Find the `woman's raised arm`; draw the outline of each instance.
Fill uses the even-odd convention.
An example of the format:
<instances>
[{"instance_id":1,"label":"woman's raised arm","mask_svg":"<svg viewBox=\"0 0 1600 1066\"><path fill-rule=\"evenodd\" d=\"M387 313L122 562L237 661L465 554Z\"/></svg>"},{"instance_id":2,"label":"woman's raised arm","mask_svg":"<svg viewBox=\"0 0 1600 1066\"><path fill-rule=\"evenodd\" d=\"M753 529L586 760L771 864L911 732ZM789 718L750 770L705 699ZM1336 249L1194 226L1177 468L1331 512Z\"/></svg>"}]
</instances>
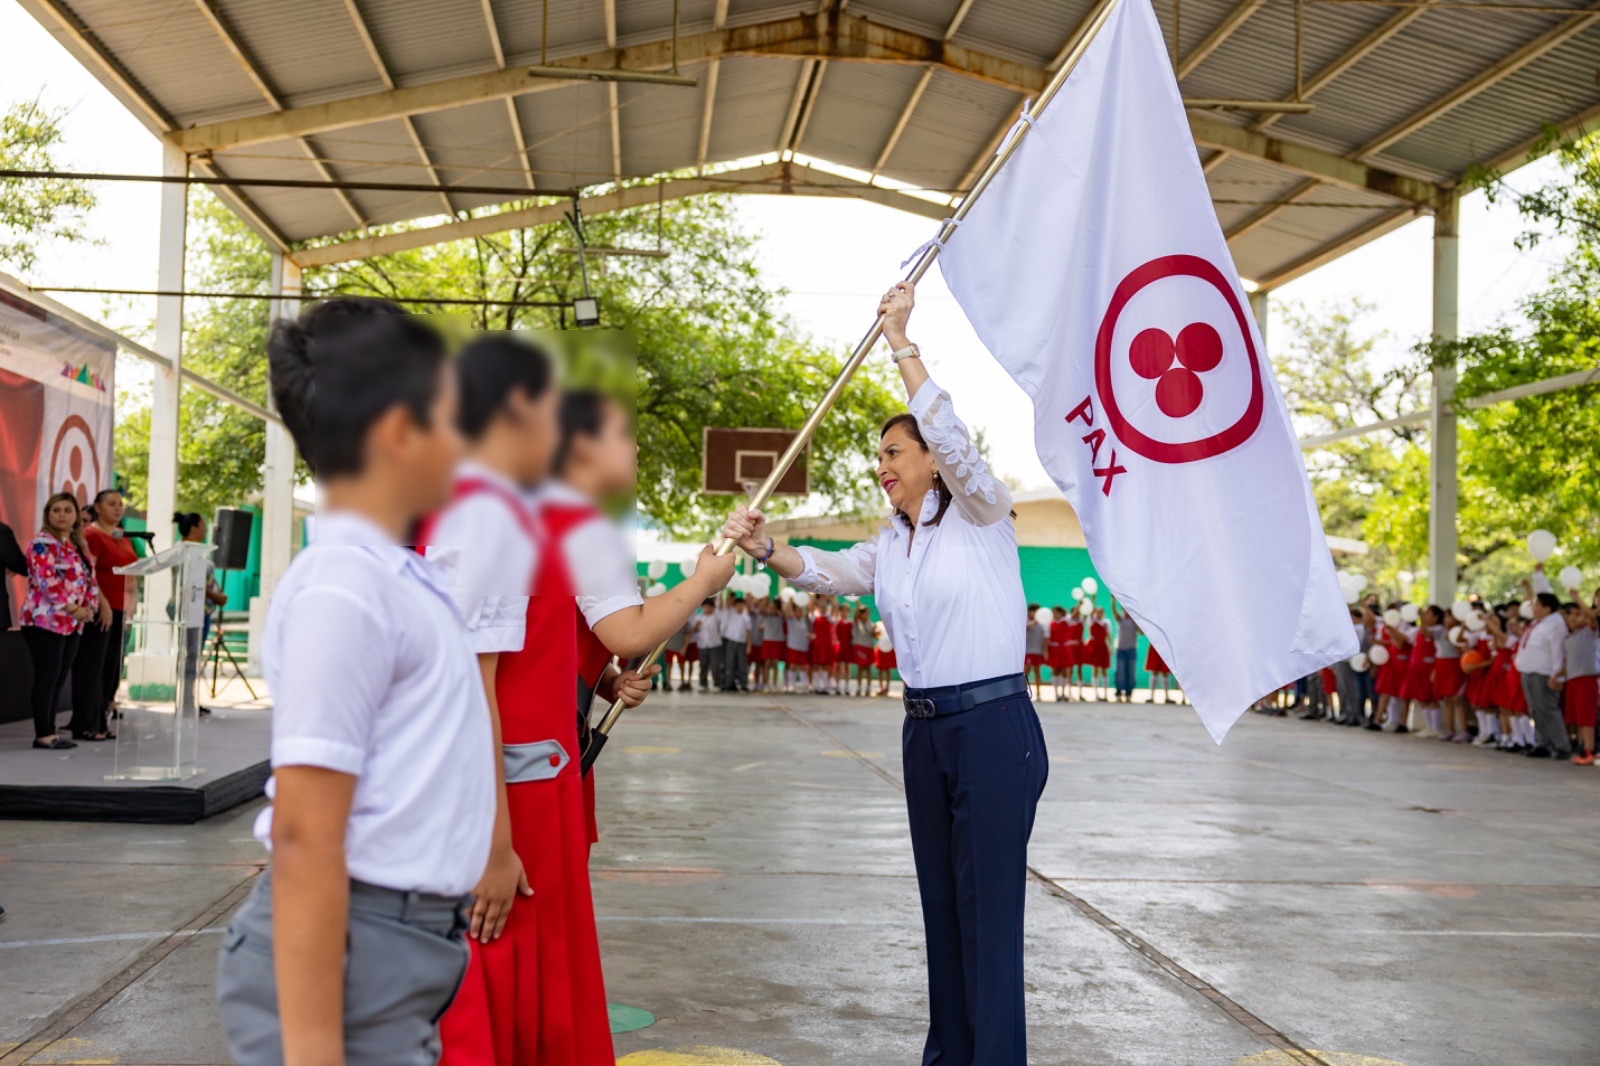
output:
<instances>
[{"instance_id":1,"label":"woman's raised arm","mask_svg":"<svg viewBox=\"0 0 1600 1066\"><path fill-rule=\"evenodd\" d=\"M901 281L881 299L879 310L884 319L884 338L901 357L896 362L907 391L910 409L933 456L940 476L952 494L952 504L969 523L982 526L998 523L1010 515L1013 502L1008 488L991 472L973 444L966 426L956 415L950 395L932 381L915 345L911 344L905 332L914 302L915 286Z\"/></svg>"}]
</instances>

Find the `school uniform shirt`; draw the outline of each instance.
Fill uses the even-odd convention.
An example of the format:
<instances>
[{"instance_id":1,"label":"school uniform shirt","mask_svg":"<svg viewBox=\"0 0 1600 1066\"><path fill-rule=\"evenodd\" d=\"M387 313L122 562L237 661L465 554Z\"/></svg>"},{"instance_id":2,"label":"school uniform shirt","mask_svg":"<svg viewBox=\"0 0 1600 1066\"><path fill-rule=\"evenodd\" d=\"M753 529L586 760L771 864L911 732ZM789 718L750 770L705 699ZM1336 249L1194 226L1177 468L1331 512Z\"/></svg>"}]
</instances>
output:
<instances>
[{"instance_id":1,"label":"school uniform shirt","mask_svg":"<svg viewBox=\"0 0 1600 1066\"><path fill-rule=\"evenodd\" d=\"M698 644L701 649L709 649L721 647L722 637L720 622L717 612L702 612L697 618L697 628Z\"/></svg>"},{"instance_id":2,"label":"school uniform shirt","mask_svg":"<svg viewBox=\"0 0 1600 1066\"><path fill-rule=\"evenodd\" d=\"M1047 640L1047 630L1036 622L1032 622L1027 625L1026 638L1026 655L1044 656Z\"/></svg>"},{"instance_id":3,"label":"school uniform shirt","mask_svg":"<svg viewBox=\"0 0 1600 1066\"><path fill-rule=\"evenodd\" d=\"M596 510L594 517L575 525L565 534L561 544L563 555L577 600L578 608L591 630L603 619L621 610L639 606L644 602L638 587L635 551L624 532L604 514ZM593 507L593 502L562 482L552 481L540 487L530 498L535 511L543 505Z\"/></svg>"},{"instance_id":4,"label":"school uniform shirt","mask_svg":"<svg viewBox=\"0 0 1600 1066\"><path fill-rule=\"evenodd\" d=\"M875 643L875 638L872 623L868 621L855 621L852 626L852 646L871 648Z\"/></svg>"},{"instance_id":5,"label":"school uniform shirt","mask_svg":"<svg viewBox=\"0 0 1600 1066\"><path fill-rule=\"evenodd\" d=\"M744 644L748 641L751 625L751 617L748 611L729 610L724 615L721 622L721 633L725 642L736 644Z\"/></svg>"},{"instance_id":6,"label":"school uniform shirt","mask_svg":"<svg viewBox=\"0 0 1600 1066\"><path fill-rule=\"evenodd\" d=\"M762 638L764 643L783 643L785 639L785 618L780 614L767 614L762 617Z\"/></svg>"},{"instance_id":7,"label":"school uniform shirt","mask_svg":"<svg viewBox=\"0 0 1600 1066\"><path fill-rule=\"evenodd\" d=\"M523 650L529 601L537 564L537 547L530 533L533 521L523 505L524 494L520 486L495 471L468 460L457 470L457 484L480 481L490 488L461 495L435 517L429 529L426 557L441 570L464 619L473 651L482 655Z\"/></svg>"},{"instance_id":8,"label":"school uniform shirt","mask_svg":"<svg viewBox=\"0 0 1600 1066\"><path fill-rule=\"evenodd\" d=\"M1448 637L1449 626L1441 624L1430 627L1430 633L1434 642L1436 659L1460 658L1461 650L1451 643Z\"/></svg>"},{"instance_id":9,"label":"school uniform shirt","mask_svg":"<svg viewBox=\"0 0 1600 1066\"><path fill-rule=\"evenodd\" d=\"M939 526L921 525L938 511L938 495L931 490L915 509L916 536L897 519L876 537L839 552L826 552L806 545L797 549L806 565L792 585L828 595L873 594L894 646L902 679L911 688L943 687L1016 674L1025 657L1024 627L1015 624L1025 617L1026 600L1023 591L1008 488L990 473L953 408L950 395L929 379L918 389L909 406L943 481L954 497Z\"/></svg>"},{"instance_id":10,"label":"school uniform shirt","mask_svg":"<svg viewBox=\"0 0 1600 1066\"><path fill-rule=\"evenodd\" d=\"M1595 630L1585 625L1569 632L1564 641L1564 657L1565 675L1567 679L1596 676L1596 660L1597 648L1600 644Z\"/></svg>"},{"instance_id":11,"label":"school uniform shirt","mask_svg":"<svg viewBox=\"0 0 1600 1066\"><path fill-rule=\"evenodd\" d=\"M808 651L811 643L811 626L809 620L803 617L790 617L785 620L785 631L786 649L794 651Z\"/></svg>"},{"instance_id":12,"label":"school uniform shirt","mask_svg":"<svg viewBox=\"0 0 1600 1066\"><path fill-rule=\"evenodd\" d=\"M357 778L344 842L349 877L386 888L456 897L470 892L482 876L488 858L496 805L492 725L475 656L447 577L423 557L392 542L381 529L352 513L329 512L319 515L315 542L296 556L272 598L263 636L262 663L275 706L271 723L272 767L314 766ZM271 850L272 806L255 819L254 837ZM274 797L275 783L269 779L266 795Z\"/></svg>"},{"instance_id":13,"label":"school uniform shirt","mask_svg":"<svg viewBox=\"0 0 1600 1066\"><path fill-rule=\"evenodd\" d=\"M680 654L685 653L688 643L688 636L691 622L687 622L667 639L665 651Z\"/></svg>"},{"instance_id":14,"label":"school uniform shirt","mask_svg":"<svg viewBox=\"0 0 1600 1066\"><path fill-rule=\"evenodd\" d=\"M1135 621L1129 615L1118 615L1117 620L1117 651L1137 650L1137 640L1140 631Z\"/></svg>"},{"instance_id":15,"label":"school uniform shirt","mask_svg":"<svg viewBox=\"0 0 1600 1066\"><path fill-rule=\"evenodd\" d=\"M1523 635L1513 663L1521 674L1555 675L1561 672L1564 659L1564 648L1567 635L1566 623L1558 611L1532 623Z\"/></svg>"}]
</instances>

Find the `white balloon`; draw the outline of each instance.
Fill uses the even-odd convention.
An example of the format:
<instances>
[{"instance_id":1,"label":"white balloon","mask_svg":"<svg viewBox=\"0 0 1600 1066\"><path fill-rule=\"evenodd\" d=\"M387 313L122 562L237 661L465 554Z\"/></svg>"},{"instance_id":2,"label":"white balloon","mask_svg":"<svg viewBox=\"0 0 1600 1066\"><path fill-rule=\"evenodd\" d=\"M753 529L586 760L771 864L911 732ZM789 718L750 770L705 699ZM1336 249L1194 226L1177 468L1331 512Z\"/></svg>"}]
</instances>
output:
<instances>
[{"instance_id":1,"label":"white balloon","mask_svg":"<svg viewBox=\"0 0 1600 1066\"><path fill-rule=\"evenodd\" d=\"M1382 666L1388 664L1390 657L1389 649L1385 646L1381 645L1375 645L1369 650L1368 655L1369 660L1372 665Z\"/></svg>"},{"instance_id":2,"label":"white balloon","mask_svg":"<svg viewBox=\"0 0 1600 1066\"><path fill-rule=\"evenodd\" d=\"M1409 624L1416 624L1420 616L1420 611L1418 606L1413 603L1404 603L1400 609L1400 614L1403 621Z\"/></svg>"},{"instance_id":3,"label":"white balloon","mask_svg":"<svg viewBox=\"0 0 1600 1066\"><path fill-rule=\"evenodd\" d=\"M1094 596L1097 592L1099 587L1095 578L1091 577L1086 577L1081 583L1081 587L1087 596Z\"/></svg>"},{"instance_id":4,"label":"white balloon","mask_svg":"<svg viewBox=\"0 0 1600 1066\"><path fill-rule=\"evenodd\" d=\"M1340 585L1344 600L1348 604L1352 605L1356 603L1359 597L1359 590L1347 576L1341 573L1340 576Z\"/></svg>"},{"instance_id":5,"label":"white balloon","mask_svg":"<svg viewBox=\"0 0 1600 1066\"><path fill-rule=\"evenodd\" d=\"M1048 625L1052 622L1053 615L1050 609L1045 607L1041 607L1034 613L1034 620L1041 625Z\"/></svg>"},{"instance_id":6,"label":"white balloon","mask_svg":"<svg viewBox=\"0 0 1600 1066\"><path fill-rule=\"evenodd\" d=\"M797 594L796 590L792 587L788 586L784 586L779 590L778 598L782 601L786 603L794 599Z\"/></svg>"},{"instance_id":7,"label":"white balloon","mask_svg":"<svg viewBox=\"0 0 1600 1066\"><path fill-rule=\"evenodd\" d=\"M646 569L647 576L653 581L658 581L667 574L668 565L664 560L656 559L648 562Z\"/></svg>"},{"instance_id":8,"label":"white balloon","mask_svg":"<svg viewBox=\"0 0 1600 1066\"><path fill-rule=\"evenodd\" d=\"M1349 664L1356 672L1365 672L1369 666L1369 656L1365 653L1358 653L1347 660Z\"/></svg>"},{"instance_id":9,"label":"white balloon","mask_svg":"<svg viewBox=\"0 0 1600 1066\"><path fill-rule=\"evenodd\" d=\"M1358 593L1366 588L1368 584L1368 580L1365 574L1357 572L1351 575L1353 584Z\"/></svg>"},{"instance_id":10,"label":"white balloon","mask_svg":"<svg viewBox=\"0 0 1600 1066\"><path fill-rule=\"evenodd\" d=\"M1089 600L1084 600L1079 607L1079 614L1086 618L1093 614L1094 608L1093 604Z\"/></svg>"},{"instance_id":11,"label":"white balloon","mask_svg":"<svg viewBox=\"0 0 1600 1066\"><path fill-rule=\"evenodd\" d=\"M1534 616L1533 604L1532 601L1526 601L1520 604L1519 611L1519 615L1525 620L1532 620Z\"/></svg>"},{"instance_id":12,"label":"white balloon","mask_svg":"<svg viewBox=\"0 0 1600 1066\"><path fill-rule=\"evenodd\" d=\"M1473 612L1466 620L1465 624L1467 629L1474 632L1483 631L1487 625L1485 618L1480 612Z\"/></svg>"},{"instance_id":13,"label":"white balloon","mask_svg":"<svg viewBox=\"0 0 1600 1066\"><path fill-rule=\"evenodd\" d=\"M809 594L803 590L794 592L792 599L795 606L802 609L806 609L810 605L811 598Z\"/></svg>"},{"instance_id":14,"label":"white balloon","mask_svg":"<svg viewBox=\"0 0 1600 1066\"><path fill-rule=\"evenodd\" d=\"M1563 589L1577 589L1582 583L1582 572L1578 567L1569 565L1563 568L1558 575Z\"/></svg>"},{"instance_id":15,"label":"white balloon","mask_svg":"<svg viewBox=\"0 0 1600 1066\"><path fill-rule=\"evenodd\" d=\"M1401 610L1393 608L1384 611L1383 618L1385 624L1391 628L1397 628L1401 625L1403 618Z\"/></svg>"},{"instance_id":16,"label":"white balloon","mask_svg":"<svg viewBox=\"0 0 1600 1066\"><path fill-rule=\"evenodd\" d=\"M698 563L698 556L691 556L678 563L681 574L685 578L689 578L695 573Z\"/></svg>"},{"instance_id":17,"label":"white balloon","mask_svg":"<svg viewBox=\"0 0 1600 1066\"><path fill-rule=\"evenodd\" d=\"M1527 548L1529 553L1536 562L1543 562L1553 555L1556 547L1556 537L1547 530L1537 529L1527 536Z\"/></svg>"},{"instance_id":18,"label":"white balloon","mask_svg":"<svg viewBox=\"0 0 1600 1066\"><path fill-rule=\"evenodd\" d=\"M1450 609L1450 614L1459 621L1465 622L1471 616L1473 609L1470 603L1464 600L1457 600L1452 605Z\"/></svg>"},{"instance_id":19,"label":"white balloon","mask_svg":"<svg viewBox=\"0 0 1600 1066\"><path fill-rule=\"evenodd\" d=\"M1460 625L1449 628L1447 635L1448 640L1453 644L1461 640L1463 631Z\"/></svg>"},{"instance_id":20,"label":"white balloon","mask_svg":"<svg viewBox=\"0 0 1600 1066\"><path fill-rule=\"evenodd\" d=\"M1082 601L1085 595L1084 591L1081 587L1072 589L1072 598L1076 601Z\"/></svg>"},{"instance_id":21,"label":"white balloon","mask_svg":"<svg viewBox=\"0 0 1600 1066\"><path fill-rule=\"evenodd\" d=\"M1402 586L1410 587L1416 577L1413 573L1407 570L1402 570L1397 573L1397 579Z\"/></svg>"},{"instance_id":22,"label":"white balloon","mask_svg":"<svg viewBox=\"0 0 1600 1066\"><path fill-rule=\"evenodd\" d=\"M891 641L886 633L877 640L877 649L886 653L893 651L893 646Z\"/></svg>"},{"instance_id":23,"label":"white balloon","mask_svg":"<svg viewBox=\"0 0 1600 1066\"><path fill-rule=\"evenodd\" d=\"M647 588L646 597L653 598L665 594L668 590L666 586L660 582L656 582Z\"/></svg>"}]
</instances>

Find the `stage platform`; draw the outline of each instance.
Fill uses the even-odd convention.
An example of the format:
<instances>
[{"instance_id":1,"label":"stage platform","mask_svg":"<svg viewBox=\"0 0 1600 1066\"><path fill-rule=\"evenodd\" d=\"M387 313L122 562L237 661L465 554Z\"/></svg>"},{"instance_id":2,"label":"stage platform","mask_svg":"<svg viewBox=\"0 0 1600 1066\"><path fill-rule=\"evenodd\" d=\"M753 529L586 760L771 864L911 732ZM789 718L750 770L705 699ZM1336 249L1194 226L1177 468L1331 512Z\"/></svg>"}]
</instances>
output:
<instances>
[{"instance_id":1,"label":"stage platform","mask_svg":"<svg viewBox=\"0 0 1600 1066\"><path fill-rule=\"evenodd\" d=\"M192 824L260 796L269 775L269 700L253 700L237 682L222 688L216 699L201 698L214 712L200 721L199 764L205 771L182 782L141 783L105 780L114 767L116 742L80 742L77 748L63 753L32 749L32 722L0 724L0 819ZM251 680L258 693L265 693L259 681Z\"/></svg>"}]
</instances>

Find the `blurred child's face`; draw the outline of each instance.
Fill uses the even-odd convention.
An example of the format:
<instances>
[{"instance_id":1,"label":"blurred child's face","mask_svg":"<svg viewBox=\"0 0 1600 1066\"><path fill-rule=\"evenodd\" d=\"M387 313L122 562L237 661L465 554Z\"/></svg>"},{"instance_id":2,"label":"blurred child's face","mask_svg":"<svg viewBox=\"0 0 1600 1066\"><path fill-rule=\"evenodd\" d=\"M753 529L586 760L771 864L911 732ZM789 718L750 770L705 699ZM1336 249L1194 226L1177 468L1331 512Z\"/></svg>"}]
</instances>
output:
<instances>
[{"instance_id":1,"label":"blurred child's face","mask_svg":"<svg viewBox=\"0 0 1600 1066\"><path fill-rule=\"evenodd\" d=\"M423 427L407 415L405 425L394 446L396 464L404 476L398 479L401 488L407 495L407 510L418 515L441 508L449 502L454 471L464 452L464 443L456 427L457 388L454 374L447 366L440 370L440 386L430 411L429 424Z\"/></svg>"},{"instance_id":2,"label":"blurred child's face","mask_svg":"<svg viewBox=\"0 0 1600 1066\"><path fill-rule=\"evenodd\" d=\"M636 488L638 447L632 423L626 410L619 404L608 402L600 434L595 438L586 442L589 450L586 458L598 474L603 493L609 495L618 495L632 492Z\"/></svg>"},{"instance_id":3,"label":"blurred child's face","mask_svg":"<svg viewBox=\"0 0 1600 1066\"><path fill-rule=\"evenodd\" d=\"M548 477L560 434L558 415L558 390L549 388L537 399L529 398L521 389L507 401L521 432L522 444L520 451L521 464L518 472L523 485L532 486Z\"/></svg>"}]
</instances>

